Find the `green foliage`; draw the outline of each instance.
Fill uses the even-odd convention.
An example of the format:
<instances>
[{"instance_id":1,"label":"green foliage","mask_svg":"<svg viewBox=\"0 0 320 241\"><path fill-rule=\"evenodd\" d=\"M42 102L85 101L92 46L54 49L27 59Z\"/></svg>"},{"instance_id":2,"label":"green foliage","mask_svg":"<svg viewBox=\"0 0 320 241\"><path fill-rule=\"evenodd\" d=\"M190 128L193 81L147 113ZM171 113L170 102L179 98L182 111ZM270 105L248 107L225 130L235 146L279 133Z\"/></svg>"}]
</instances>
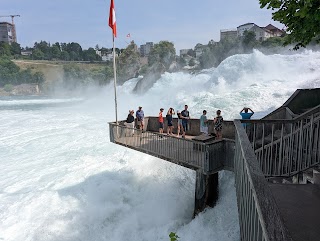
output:
<instances>
[{"instance_id":1,"label":"green foliage","mask_svg":"<svg viewBox=\"0 0 320 241\"><path fill-rule=\"evenodd\" d=\"M8 84L4 85L4 90L7 92L11 92L13 89L13 85L11 84Z\"/></svg>"},{"instance_id":2,"label":"green foliage","mask_svg":"<svg viewBox=\"0 0 320 241\"><path fill-rule=\"evenodd\" d=\"M261 42L261 46L263 47L272 48L276 48L280 46L283 46L284 44L284 40L285 42L284 38L280 37L271 37L273 38L269 38Z\"/></svg>"},{"instance_id":3,"label":"green foliage","mask_svg":"<svg viewBox=\"0 0 320 241\"><path fill-rule=\"evenodd\" d=\"M180 238L176 233L172 232L169 234L170 240L171 241L176 241Z\"/></svg>"},{"instance_id":4,"label":"green foliage","mask_svg":"<svg viewBox=\"0 0 320 241\"><path fill-rule=\"evenodd\" d=\"M159 63L164 65L166 69L168 69L170 65L175 59L175 55L176 51L172 42L165 41L161 41L157 44L155 44L149 54L148 61L149 66L151 66Z\"/></svg>"},{"instance_id":5,"label":"green foliage","mask_svg":"<svg viewBox=\"0 0 320 241\"><path fill-rule=\"evenodd\" d=\"M0 56L11 56L11 49L9 44L4 42L0 42Z\"/></svg>"},{"instance_id":6,"label":"green foliage","mask_svg":"<svg viewBox=\"0 0 320 241\"><path fill-rule=\"evenodd\" d=\"M89 50L84 50L83 53L83 60L86 61L92 61L90 62L101 60L101 57L96 54L96 51L92 48L87 49Z\"/></svg>"},{"instance_id":7,"label":"green foliage","mask_svg":"<svg viewBox=\"0 0 320 241\"><path fill-rule=\"evenodd\" d=\"M140 68L139 72L142 76L143 75L147 73L148 65L144 65Z\"/></svg>"},{"instance_id":8,"label":"green foliage","mask_svg":"<svg viewBox=\"0 0 320 241\"><path fill-rule=\"evenodd\" d=\"M294 50L299 49L299 47L305 47L316 37L319 44L320 38L319 39L320 33L320 0L303 0L299 1L295 0L259 0L261 8L267 7L269 9L276 10L272 15L274 20L283 23L287 28L286 30L288 34L287 38L285 40L285 45L293 43L295 44Z\"/></svg>"},{"instance_id":9,"label":"green foliage","mask_svg":"<svg viewBox=\"0 0 320 241\"><path fill-rule=\"evenodd\" d=\"M203 68L209 68L218 66L223 60L232 55L237 54L242 52L241 46L242 44L242 40L240 39L230 39L226 38L217 43L208 45L209 48L206 48L203 53L200 57L199 62L200 60L200 67Z\"/></svg>"},{"instance_id":10,"label":"green foliage","mask_svg":"<svg viewBox=\"0 0 320 241\"><path fill-rule=\"evenodd\" d=\"M0 58L0 86L4 86L8 84L15 85L16 85L24 83L39 83L39 84L45 81L44 75L41 73L37 72L33 74L31 70L32 69L20 70L20 69L17 65L7 58Z\"/></svg>"},{"instance_id":11,"label":"green foliage","mask_svg":"<svg viewBox=\"0 0 320 241\"><path fill-rule=\"evenodd\" d=\"M36 60L43 60L45 57L44 53L39 49L34 49L32 53L32 58Z\"/></svg>"},{"instance_id":12,"label":"green foliage","mask_svg":"<svg viewBox=\"0 0 320 241\"><path fill-rule=\"evenodd\" d=\"M64 76L63 81L65 87L69 89L73 89L77 87L84 86L90 84L97 83L95 84L103 85L110 82L110 81L113 77L113 69L111 65L108 65L102 68L95 68L93 69L83 68L82 65L76 64L67 64L69 65L64 65Z\"/></svg>"},{"instance_id":13,"label":"green foliage","mask_svg":"<svg viewBox=\"0 0 320 241\"><path fill-rule=\"evenodd\" d=\"M21 55L21 48L20 44L16 43L17 42L12 42L10 46L11 55Z\"/></svg>"},{"instance_id":14,"label":"green foliage","mask_svg":"<svg viewBox=\"0 0 320 241\"><path fill-rule=\"evenodd\" d=\"M256 46L257 46L258 42L256 39L256 34L252 31L246 31L248 30L244 31L242 43L244 48L245 52L249 52L253 50L252 49Z\"/></svg>"},{"instance_id":15,"label":"green foliage","mask_svg":"<svg viewBox=\"0 0 320 241\"><path fill-rule=\"evenodd\" d=\"M122 83L127 80L135 76L135 74L139 71L140 67L140 55L138 51L137 52L137 47L133 40L127 47L126 49L122 50L122 51L117 60L117 74L119 78L119 83Z\"/></svg>"}]
</instances>

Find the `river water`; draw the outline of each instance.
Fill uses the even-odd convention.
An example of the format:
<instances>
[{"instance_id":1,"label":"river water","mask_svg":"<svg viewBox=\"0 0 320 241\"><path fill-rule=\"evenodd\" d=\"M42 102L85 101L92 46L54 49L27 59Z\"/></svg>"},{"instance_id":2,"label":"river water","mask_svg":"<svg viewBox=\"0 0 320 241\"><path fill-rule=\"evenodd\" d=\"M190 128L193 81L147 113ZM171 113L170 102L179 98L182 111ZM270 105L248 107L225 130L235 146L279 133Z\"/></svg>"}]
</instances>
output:
<instances>
[{"instance_id":1,"label":"river water","mask_svg":"<svg viewBox=\"0 0 320 241\"><path fill-rule=\"evenodd\" d=\"M192 220L194 201L195 172L150 156L109 143L108 122L115 120L114 107L113 85L102 88L88 90L88 96L80 98L28 97L2 97L0 101L0 240L11 241L84 241L93 240L132 241L169 240L169 232L176 232L181 240L239 240L239 230L236 199L233 173L226 171L220 173L220 197L216 207L208 209ZM159 81L150 89L140 94L131 93L138 79L133 79L118 87L118 100L119 118L124 120L130 108L136 110L138 106L142 106L147 116L157 115L160 107L167 109L171 107L182 110L184 104L188 104L191 117L199 118L203 109L207 109L209 118L213 118L216 110L221 108L224 119L239 118L239 111L245 106L249 106L256 112L254 116L258 118L282 105L297 88L309 88L320 87L320 53L309 51L287 55L265 55L255 50L254 54L232 56L220 64L218 68L205 70L196 75L181 73L165 73Z\"/></svg>"}]
</instances>

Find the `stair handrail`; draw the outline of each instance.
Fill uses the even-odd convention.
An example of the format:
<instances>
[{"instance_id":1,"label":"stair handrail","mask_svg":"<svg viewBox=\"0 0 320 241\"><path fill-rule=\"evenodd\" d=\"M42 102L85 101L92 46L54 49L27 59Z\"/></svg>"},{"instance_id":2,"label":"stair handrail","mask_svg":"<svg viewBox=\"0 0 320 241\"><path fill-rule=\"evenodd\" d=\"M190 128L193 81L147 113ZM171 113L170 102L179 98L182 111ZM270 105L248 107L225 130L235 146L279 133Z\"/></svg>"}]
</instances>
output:
<instances>
[{"instance_id":1,"label":"stair handrail","mask_svg":"<svg viewBox=\"0 0 320 241\"><path fill-rule=\"evenodd\" d=\"M240 222L240 230L241 240L261 240L276 241L280 240L293 241L281 217L279 209L273 196L271 190L259 165L255 154L244 128L239 120L235 120L234 122L236 130L235 142L236 146L234 158L234 169L237 194L239 218Z\"/></svg>"},{"instance_id":2,"label":"stair handrail","mask_svg":"<svg viewBox=\"0 0 320 241\"><path fill-rule=\"evenodd\" d=\"M246 120L240 119L241 123L276 123L280 124L285 123L294 123L299 121L313 114L318 113L320 114L320 105L317 106L297 116L292 119L250 119Z\"/></svg>"}]
</instances>

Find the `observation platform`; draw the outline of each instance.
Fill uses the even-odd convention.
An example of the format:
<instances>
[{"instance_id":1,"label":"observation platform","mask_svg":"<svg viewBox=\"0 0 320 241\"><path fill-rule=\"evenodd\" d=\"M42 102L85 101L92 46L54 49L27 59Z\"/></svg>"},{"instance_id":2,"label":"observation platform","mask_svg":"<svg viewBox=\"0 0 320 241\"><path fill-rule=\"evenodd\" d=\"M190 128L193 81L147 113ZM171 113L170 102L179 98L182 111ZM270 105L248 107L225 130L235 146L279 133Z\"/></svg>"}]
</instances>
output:
<instances>
[{"instance_id":1,"label":"observation platform","mask_svg":"<svg viewBox=\"0 0 320 241\"><path fill-rule=\"evenodd\" d=\"M199 132L200 127L198 118L189 120L189 130L185 139L158 133L158 117L145 117L145 131L125 127L122 120L117 124L109 122L110 141L117 144L154 156L196 171L195 204L195 215L206 207L214 205L218 196L218 171L223 170L230 170L234 172L240 225L240 238L244 241L250 240L291 241L313 241L320 240L320 173L314 184L293 184L294 177L298 180L306 171L318 167L320 162L320 89L312 90L297 90L284 105L260 120L245 120L223 121L223 139L219 140L206 136L201 136ZM270 180L277 180L285 181L292 179L291 184L271 183ZM209 120L209 133L213 132L213 124ZM173 125L177 127L177 119L173 119ZM247 123L246 128L243 127L242 123Z\"/></svg>"}]
</instances>

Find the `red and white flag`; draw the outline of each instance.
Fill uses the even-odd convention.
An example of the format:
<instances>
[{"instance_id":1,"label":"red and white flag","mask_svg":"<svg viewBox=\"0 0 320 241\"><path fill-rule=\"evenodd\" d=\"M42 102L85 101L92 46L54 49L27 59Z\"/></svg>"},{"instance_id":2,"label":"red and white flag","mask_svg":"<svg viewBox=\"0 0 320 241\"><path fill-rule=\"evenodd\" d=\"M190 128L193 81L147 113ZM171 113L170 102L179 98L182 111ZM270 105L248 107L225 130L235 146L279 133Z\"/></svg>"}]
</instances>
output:
<instances>
[{"instance_id":1,"label":"red and white flag","mask_svg":"<svg viewBox=\"0 0 320 241\"><path fill-rule=\"evenodd\" d=\"M116 38L117 35L116 26L116 18L114 4L114 0L111 0L110 6L109 21L109 25L112 30L113 34Z\"/></svg>"},{"instance_id":2,"label":"red and white flag","mask_svg":"<svg viewBox=\"0 0 320 241\"><path fill-rule=\"evenodd\" d=\"M128 33L126 37L130 38L131 37L130 32L129 35Z\"/></svg>"}]
</instances>

